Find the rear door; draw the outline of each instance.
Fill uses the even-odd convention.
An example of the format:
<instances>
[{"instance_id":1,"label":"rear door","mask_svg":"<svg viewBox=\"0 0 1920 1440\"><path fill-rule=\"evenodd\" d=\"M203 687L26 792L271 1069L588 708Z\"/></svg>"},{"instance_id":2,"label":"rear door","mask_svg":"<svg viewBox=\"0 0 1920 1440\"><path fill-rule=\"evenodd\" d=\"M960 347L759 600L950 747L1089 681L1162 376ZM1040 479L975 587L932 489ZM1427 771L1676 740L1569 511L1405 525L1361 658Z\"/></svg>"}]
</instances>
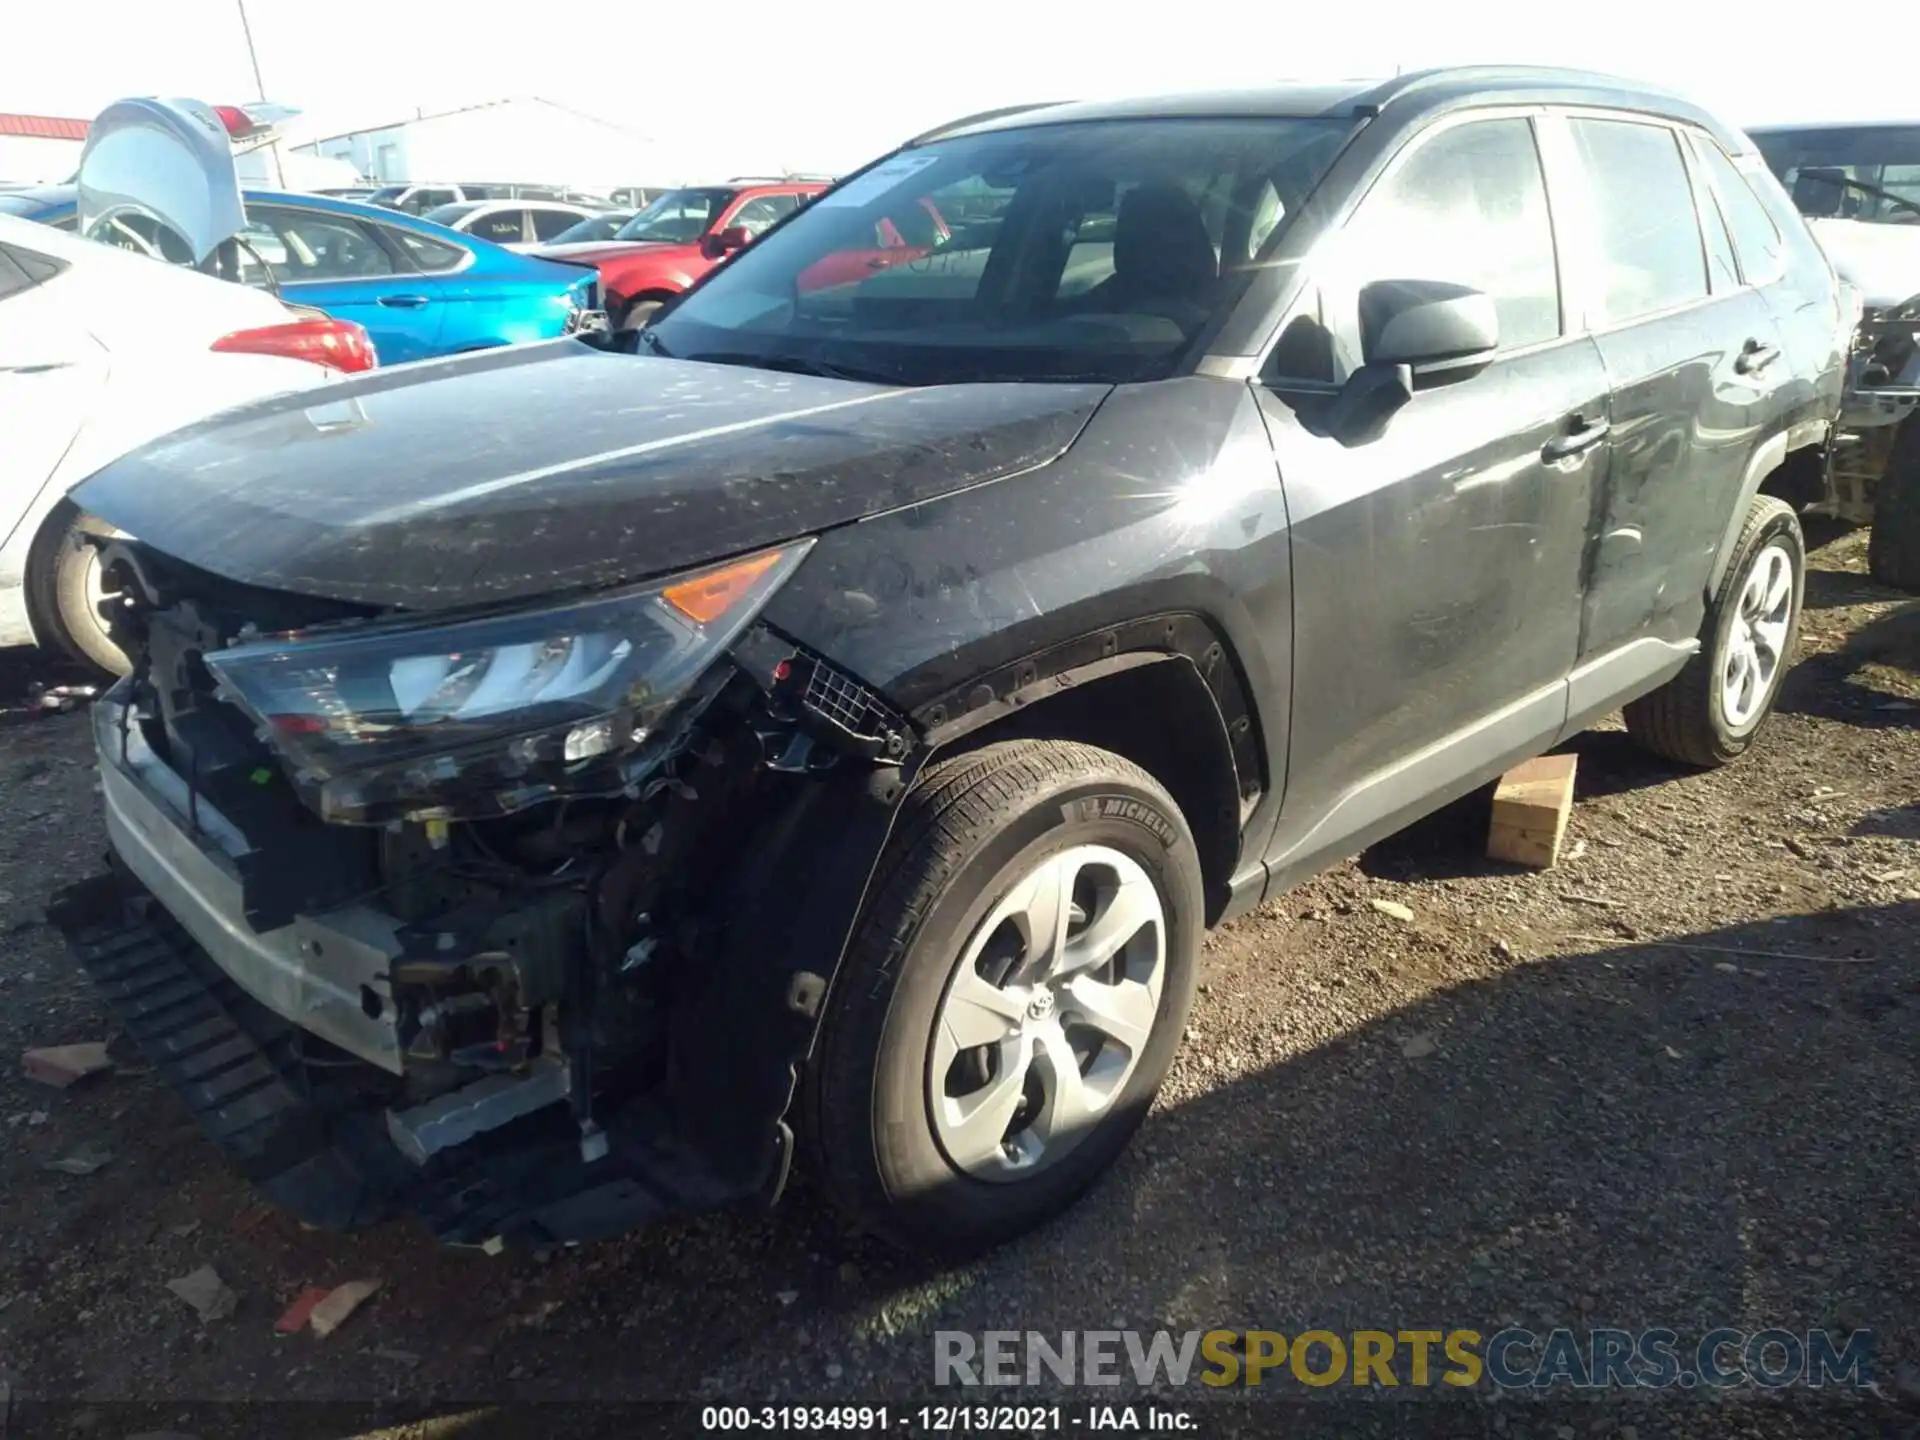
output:
<instances>
[{"instance_id":1,"label":"rear door","mask_svg":"<svg viewBox=\"0 0 1920 1440\"><path fill-rule=\"evenodd\" d=\"M438 281L411 268L409 260L383 243L375 228L351 216L278 204L249 205L249 225L242 235L254 253L245 259L243 278L264 286L268 275L257 261L264 260L287 303L313 307L333 316L359 323L368 331L383 366L437 354L442 307Z\"/></svg>"},{"instance_id":2,"label":"rear door","mask_svg":"<svg viewBox=\"0 0 1920 1440\"><path fill-rule=\"evenodd\" d=\"M1742 283L1758 290L1769 305L1787 354L1782 402L1797 441L1834 419L1837 378L1844 373L1849 324L1842 312L1837 281L1829 262L1756 153L1735 160L1710 137L1697 132L1690 136L1699 169L1714 205L1725 224ZM1762 197L1771 193L1779 213L1770 210Z\"/></svg>"},{"instance_id":3,"label":"rear door","mask_svg":"<svg viewBox=\"0 0 1920 1440\"><path fill-rule=\"evenodd\" d=\"M1554 217L1530 116L1509 114L1439 122L1408 143L1312 260L1311 285L1285 321L1259 390L1287 499L1294 579L1294 707L1286 803L1269 854L1286 869L1390 828L1408 805L1459 792L1551 742L1566 717L1566 679L1577 655L1586 533L1605 458L1607 380L1595 345L1561 305ZM1371 281L1446 280L1486 291L1496 303L1501 346L1489 368L1464 380L1421 387L1372 441L1344 445L1312 420L1361 362L1358 292Z\"/></svg>"},{"instance_id":4,"label":"rear door","mask_svg":"<svg viewBox=\"0 0 1920 1440\"><path fill-rule=\"evenodd\" d=\"M0 244L0 417L4 417L6 442L0 449L0 544L4 544L67 452L98 399L109 372L109 357L101 345L73 322L63 286L75 281L55 259L24 248Z\"/></svg>"},{"instance_id":5,"label":"rear door","mask_svg":"<svg viewBox=\"0 0 1920 1440\"><path fill-rule=\"evenodd\" d=\"M1781 412L1780 387L1790 373L1772 311L1757 290L1741 281L1711 197L1696 187L1683 134L1663 121L1619 114L1572 114L1548 119L1549 155L1568 174L1570 286L1599 347L1611 390L1609 461L1586 590L1580 647L1583 665L1636 648L1653 654L1694 641L1703 619L1705 585L1750 460ZM1709 202L1704 227L1700 200Z\"/></svg>"}]
</instances>

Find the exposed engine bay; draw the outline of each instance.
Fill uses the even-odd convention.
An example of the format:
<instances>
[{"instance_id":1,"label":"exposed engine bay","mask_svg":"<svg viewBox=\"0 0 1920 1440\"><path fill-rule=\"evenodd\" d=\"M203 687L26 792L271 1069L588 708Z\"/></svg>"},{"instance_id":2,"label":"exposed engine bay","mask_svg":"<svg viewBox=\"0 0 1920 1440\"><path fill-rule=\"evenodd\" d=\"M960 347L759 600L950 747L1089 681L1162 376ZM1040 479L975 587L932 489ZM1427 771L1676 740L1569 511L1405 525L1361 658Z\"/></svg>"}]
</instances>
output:
<instances>
[{"instance_id":1,"label":"exposed engine bay","mask_svg":"<svg viewBox=\"0 0 1920 1440\"><path fill-rule=\"evenodd\" d=\"M702 1144L684 1097L705 1057L677 1053L676 1037L712 1029L716 956L737 913L737 877L810 789L851 774L890 772L914 744L908 723L872 692L757 622L754 585L790 561L777 551L586 606L616 616L611 629L524 612L421 625L353 606L242 586L117 538L102 551L114 631L135 666L95 712L110 828L118 858L241 990L294 1027L276 1062L296 1090L323 1086L333 1113L376 1123L406 1166L437 1176L488 1142L536 1132L548 1158L558 1137L605 1204L591 1218L522 1227L551 1240L623 1229L617 1191L638 1190L634 1206L660 1208L639 1160L611 1185L590 1179L626 1117L650 1116L636 1153ZM364 1135L357 1149L372 1184L404 1190L407 1169L368 1155ZM768 978L792 1010L817 1013L820 985ZM440 1226L446 1239L489 1240L490 1219Z\"/></svg>"},{"instance_id":2,"label":"exposed engine bay","mask_svg":"<svg viewBox=\"0 0 1920 1440\"><path fill-rule=\"evenodd\" d=\"M1826 497L1811 509L1853 523L1870 524L1874 514L1874 488L1885 474L1899 430L1920 407L1920 294L1899 304L1865 312L1853 336L1844 405L1831 450Z\"/></svg>"}]
</instances>

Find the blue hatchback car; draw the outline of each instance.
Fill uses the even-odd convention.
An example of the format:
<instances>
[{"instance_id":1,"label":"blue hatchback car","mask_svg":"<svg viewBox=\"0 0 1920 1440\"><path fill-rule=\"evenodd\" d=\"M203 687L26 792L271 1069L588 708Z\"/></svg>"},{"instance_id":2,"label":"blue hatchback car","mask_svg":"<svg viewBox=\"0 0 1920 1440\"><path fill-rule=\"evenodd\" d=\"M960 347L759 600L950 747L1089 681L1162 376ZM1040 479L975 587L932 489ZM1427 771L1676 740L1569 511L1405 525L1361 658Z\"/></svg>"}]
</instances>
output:
<instances>
[{"instance_id":1,"label":"blue hatchback car","mask_svg":"<svg viewBox=\"0 0 1920 1440\"><path fill-rule=\"evenodd\" d=\"M249 190L243 193L248 224L237 236L242 242L240 279L258 285L276 284L285 300L359 323L369 332L383 366L567 334L599 307L597 271L529 256L390 210L322 195ZM70 230L77 226L77 188L63 185L0 191L0 211ZM126 247L152 252L156 236L142 234L137 216L112 222Z\"/></svg>"}]
</instances>

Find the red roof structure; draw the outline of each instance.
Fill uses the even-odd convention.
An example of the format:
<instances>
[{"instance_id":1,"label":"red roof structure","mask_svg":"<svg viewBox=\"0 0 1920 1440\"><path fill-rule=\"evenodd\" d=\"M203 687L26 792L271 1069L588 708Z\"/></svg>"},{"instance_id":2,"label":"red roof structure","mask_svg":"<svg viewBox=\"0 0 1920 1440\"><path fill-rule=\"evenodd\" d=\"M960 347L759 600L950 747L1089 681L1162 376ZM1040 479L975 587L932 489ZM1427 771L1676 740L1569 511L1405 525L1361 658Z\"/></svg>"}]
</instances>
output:
<instances>
[{"instance_id":1,"label":"red roof structure","mask_svg":"<svg viewBox=\"0 0 1920 1440\"><path fill-rule=\"evenodd\" d=\"M33 115L0 113L0 136L5 136L81 142L86 139L89 129L89 122L85 120Z\"/></svg>"}]
</instances>

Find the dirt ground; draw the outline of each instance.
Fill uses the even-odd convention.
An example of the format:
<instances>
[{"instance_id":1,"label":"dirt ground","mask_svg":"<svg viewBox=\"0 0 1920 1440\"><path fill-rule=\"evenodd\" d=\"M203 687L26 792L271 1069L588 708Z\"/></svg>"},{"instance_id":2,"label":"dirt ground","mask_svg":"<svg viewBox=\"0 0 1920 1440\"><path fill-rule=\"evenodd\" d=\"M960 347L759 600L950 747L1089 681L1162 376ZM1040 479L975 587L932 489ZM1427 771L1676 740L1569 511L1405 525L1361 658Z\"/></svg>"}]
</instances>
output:
<instances>
[{"instance_id":1,"label":"dirt ground","mask_svg":"<svg viewBox=\"0 0 1920 1440\"><path fill-rule=\"evenodd\" d=\"M466 1434L454 1420L484 1404L652 1399L874 1401L929 1393L934 1329L1471 1328L1582 1326L1871 1329L1879 1394L1569 1399L1472 1398L1384 1407L1386 1432L1570 1436L1914 1434L1920 1399L1920 1237L1914 1220L1920 951L1920 611L1865 579L1864 532L1829 537L1813 556L1801 661L1761 745L1721 773L1683 775L1636 753L1615 725L1579 739L1578 803L1561 866L1526 874L1485 861L1486 796L1453 806L1212 937L1190 1036L1154 1116L1113 1174L1063 1222L964 1270L918 1267L850 1234L802 1181L774 1213L716 1216L538 1259L437 1250L405 1222L355 1239L312 1231L255 1201L122 1036L41 915L50 892L95 870L103 845L82 714L35 714L26 687L59 678L31 655L0 655L0 1153L0 1366L22 1434L230 1430L221 1402L353 1401L451 1417L407 1433ZM383 1288L331 1339L275 1335L272 1322L300 1290L365 1277ZM119 1069L63 1092L29 1082L15 1059L26 1046L110 1038ZM232 1317L204 1324L165 1284L209 1263L240 1298ZM1179 1400L1267 1432L1273 1417L1184 1392ZM44 1168L90 1143L113 1158L85 1177ZM1352 1411L1322 1410L1289 1430L1359 1430ZM310 1410L319 1434L364 1433L342 1413ZM292 1433L292 1407L244 1433ZM1409 906L1411 923L1373 908L1372 899Z\"/></svg>"}]
</instances>

